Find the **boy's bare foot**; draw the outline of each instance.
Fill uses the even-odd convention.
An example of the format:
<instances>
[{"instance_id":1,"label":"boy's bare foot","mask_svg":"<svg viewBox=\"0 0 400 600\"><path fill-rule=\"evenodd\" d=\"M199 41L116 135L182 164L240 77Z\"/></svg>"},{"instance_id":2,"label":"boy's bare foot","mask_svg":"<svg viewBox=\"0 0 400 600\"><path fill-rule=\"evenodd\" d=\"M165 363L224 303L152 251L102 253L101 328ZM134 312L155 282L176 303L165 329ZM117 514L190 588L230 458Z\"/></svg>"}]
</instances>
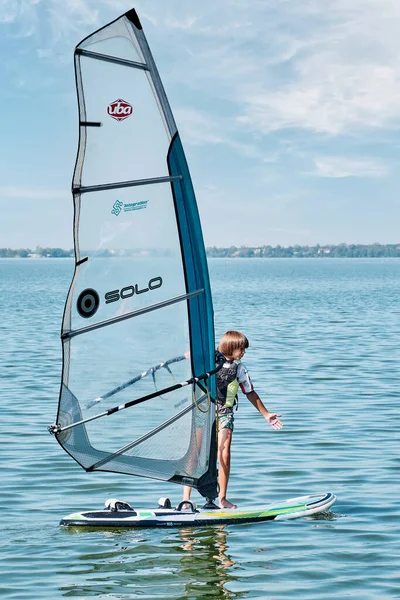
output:
<instances>
[{"instance_id":1,"label":"boy's bare foot","mask_svg":"<svg viewBox=\"0 0 400 600\"><path fill-rule=\"evenodd\" d=\"M219 504L220 508L229 509L235 509L239 508L234 504L229 501L225 498L221 498L220 500L219 498Z\"/></svg>"}]
</instances>

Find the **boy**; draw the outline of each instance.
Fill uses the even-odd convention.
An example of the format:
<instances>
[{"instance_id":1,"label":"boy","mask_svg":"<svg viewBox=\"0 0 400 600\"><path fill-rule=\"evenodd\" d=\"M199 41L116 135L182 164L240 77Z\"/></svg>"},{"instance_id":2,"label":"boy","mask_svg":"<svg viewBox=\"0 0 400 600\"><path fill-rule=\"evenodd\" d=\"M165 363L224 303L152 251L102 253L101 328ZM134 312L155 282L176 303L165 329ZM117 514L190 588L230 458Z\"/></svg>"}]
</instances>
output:
<instances>
[{"instance_id":1,"label":"boy","mask_svg":"<svg viewBox=\"0 0 400 600\"><path fill-rule=\"evenodd\" d=\"M236 505L227 500L226 495L230 472L230 452L234 421L233 409L237 402L237 392L239 387L253 405L274 429L280 429L284 426L278 418L282 415L269 412L254 389L246 368L241 362L246 350L249 346L248 339L242 333L235 331L228 331L222 337L217 349L224 356L226 360L223 366L217 373L217 407L218 441L219 483L219 507L226 509L237 509ZM185 486L183 500L190 500L191 487Z\"/></svg>"}]
</instances>

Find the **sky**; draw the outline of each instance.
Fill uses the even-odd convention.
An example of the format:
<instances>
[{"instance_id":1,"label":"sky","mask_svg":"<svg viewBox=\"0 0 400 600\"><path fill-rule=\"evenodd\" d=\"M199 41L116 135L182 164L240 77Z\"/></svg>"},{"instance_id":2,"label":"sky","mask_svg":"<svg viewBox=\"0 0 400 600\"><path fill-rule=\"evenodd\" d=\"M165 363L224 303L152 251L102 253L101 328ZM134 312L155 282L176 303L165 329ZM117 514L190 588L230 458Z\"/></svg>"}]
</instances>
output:
<instances>
[{"instance_id":1,"label":"sky","mask_svg":"<svg viewBox=\"0 0 400 600\"><path fill-rule=\"evenodd\" d=\"M83 38L134 6L138 13L169 98L186 153L198 201L206 246L229 246L400 243L399 165L400 137L400 4L399 0L191 0L75 0L0 0L0 247L72 247L72 199L70 190L78 140L78 122L72 50Z\"/></svg>"}]
</instances>

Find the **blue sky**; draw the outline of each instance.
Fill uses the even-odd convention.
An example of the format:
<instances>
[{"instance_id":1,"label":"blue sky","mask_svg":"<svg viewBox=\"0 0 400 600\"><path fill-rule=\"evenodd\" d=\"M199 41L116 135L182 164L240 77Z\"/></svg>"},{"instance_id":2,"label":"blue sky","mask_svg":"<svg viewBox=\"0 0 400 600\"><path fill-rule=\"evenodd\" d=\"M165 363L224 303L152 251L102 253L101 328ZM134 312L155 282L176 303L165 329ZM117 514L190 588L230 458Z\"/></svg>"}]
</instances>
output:
<instances>
[{"instance_id":1,"label":"blue sky","mask_svg":"<svg viewBox=\"0 0 400 600\"><path fill-rule=\"evenodd\" d=\"M72 203L70 187L78 140L78 124L73 65L73 48L85 36L134 6L139 14L180 130L196 191L207 246L276 244L400 243L399 161L400 139L400 2L396 0L237 0L137 0L135 4L123 0L0 0L0 120L1 126L0 195L0 247L72 246Z\"/></svg>"}]
</instances>

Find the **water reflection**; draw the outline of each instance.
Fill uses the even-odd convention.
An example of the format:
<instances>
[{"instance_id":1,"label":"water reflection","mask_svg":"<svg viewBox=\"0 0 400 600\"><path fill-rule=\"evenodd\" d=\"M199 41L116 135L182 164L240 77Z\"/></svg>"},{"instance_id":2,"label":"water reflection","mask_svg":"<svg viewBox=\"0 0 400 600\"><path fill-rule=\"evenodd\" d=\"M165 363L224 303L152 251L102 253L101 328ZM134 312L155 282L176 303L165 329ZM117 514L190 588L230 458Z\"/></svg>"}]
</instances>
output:
<instances>
[{"instance_id":1,"label":"water reflection","mask_svg":"<svg viewBox=\"0 0 400 600\"><path fill-rule=\"evenodd\" d=\"M216 526L212 528L205 528L195 531L191 529L180 529L179 534L183 543L180 547L185 551L180 560L181 568L179 575L185 579L185 593L179 598L202 598L207 597L232 599L244 597L244 593L236 593L229 590L227 586L232 581L238 579L232 568L237 563L230 558L227 540L228 534L224 526Z\"/></svg>"},{"instance_id":2,"label":"water reflection","mask_svg":"<svg viewBox=\"0 0 400 600\"><path fill-rule=\"evenodd\" d=\"M236 563L230 556L228 544L228 532L223 525L205 528L184 528L177 530L137 530L89 531L67 530L67 534L75 533L79 538L79 548L85 548L86 552L78 556L68 569L58 573L58 577L64 579L68 578L68 583L59 587L63 597L86 597L95 596L99 598L170 598L176 600L187 598L194 600L208 598L235 599L245 597L246 592L234 592L229 589L229 584L237 580L239 575L235 575Z\"/></svg>"}]
</instances>

